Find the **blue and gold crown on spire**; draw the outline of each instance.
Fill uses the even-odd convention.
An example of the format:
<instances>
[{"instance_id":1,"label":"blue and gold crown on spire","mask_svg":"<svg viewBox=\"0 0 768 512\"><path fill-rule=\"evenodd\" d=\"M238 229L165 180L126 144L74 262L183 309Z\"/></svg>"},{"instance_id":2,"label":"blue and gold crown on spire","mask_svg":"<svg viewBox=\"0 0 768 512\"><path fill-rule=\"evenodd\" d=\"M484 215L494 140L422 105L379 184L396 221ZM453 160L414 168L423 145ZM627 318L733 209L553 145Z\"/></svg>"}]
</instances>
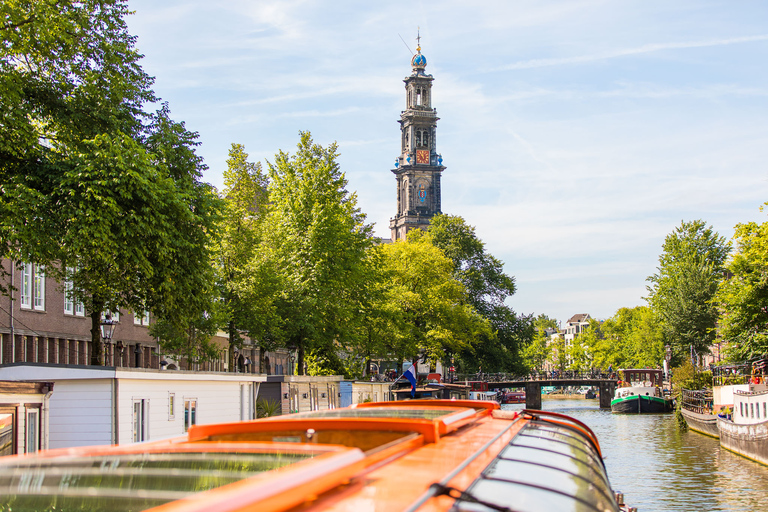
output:
<instances>
[{"instance_id":1,"label":"blue and gold crown on spire","mask_svg":"<svg viewBox=\"0 0 768 512\"><path fill-rule=\"evenodd\" d=\"M424 70L427 64L426 58L421 54L420 39L420 35L417 30L417 52L412 58L411 64L414 71L420 70Z\"/></svg>"}]
</instances>

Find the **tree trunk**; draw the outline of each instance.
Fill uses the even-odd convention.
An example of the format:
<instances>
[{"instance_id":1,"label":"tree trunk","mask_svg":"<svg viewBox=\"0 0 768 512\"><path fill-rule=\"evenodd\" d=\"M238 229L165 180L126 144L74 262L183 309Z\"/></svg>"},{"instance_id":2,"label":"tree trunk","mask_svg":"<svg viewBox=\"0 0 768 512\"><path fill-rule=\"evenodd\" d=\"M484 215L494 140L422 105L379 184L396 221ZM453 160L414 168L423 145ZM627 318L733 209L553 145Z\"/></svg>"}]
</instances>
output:
<instances>
[{"instance_id":1,"label":"tree trunk","mask_svg":"<svg viewBox=\"0 0 768 512\"><path fill-rule=\"evenodd\" d=\"M304 347L303 343L299 343L298 347L297 368L296 375L305 375L304 370L304 360L305 354Z\"/></svg>"},{"instance_id":2,"label":"tree trunk","mask_svg":"<svg viewBox=\"0 0 768 512\"><path fill-rule=\"evenodd\" d=\"M228 323L229 346L228 361L229 372L236 372L235 364L234 351L236 344L237 339L237 335L234 323L231 319Z\"/></svg>"},{"instance_id":3,"label":"tree trunk","mask_svg":"<svg viewBox=\"0 0 768 512\"><path fill-rule=\"evenodd\" d=\"M91 301L91 309L90 313L91 321L91 356L90 365L103 366L103 358L101 334L100 326L101 322L101 313L103 309L103 303L99 302L98 304L95 299Z\"/></svg>"}]
</instances>

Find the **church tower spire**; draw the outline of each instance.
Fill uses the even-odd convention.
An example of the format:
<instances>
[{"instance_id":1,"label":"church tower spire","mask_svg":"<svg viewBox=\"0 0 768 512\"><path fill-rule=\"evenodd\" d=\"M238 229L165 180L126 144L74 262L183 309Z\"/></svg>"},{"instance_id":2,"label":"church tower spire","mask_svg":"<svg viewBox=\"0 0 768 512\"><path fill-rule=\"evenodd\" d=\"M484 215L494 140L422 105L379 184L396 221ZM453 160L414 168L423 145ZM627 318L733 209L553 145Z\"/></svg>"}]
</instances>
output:
<instances>
[{"instance_id":1,"label":"church tower spire","mask_svg":"<svg viewBox=\"0 0 768 512\"><path fill-rule=\"evenodd\" d=\"M406 109L401 114L399 122L401 129L401 151L395 162L395 168L391 170L396 175L397 187L397 215L390 220L391 237L393 241L405 238L408 231L416 228L425 229L433 216L441 212L441 173L445 168L442 164L442 156L437 152L436 137L436 124L439 119L432 105L431 89L434 78L424 72L428 62L421 52L421 48L419 43L416 54L411 58L412 74L404 79L406 94ZM416 41L420 43L420 35Z\"/></svg>"}]
</instances>

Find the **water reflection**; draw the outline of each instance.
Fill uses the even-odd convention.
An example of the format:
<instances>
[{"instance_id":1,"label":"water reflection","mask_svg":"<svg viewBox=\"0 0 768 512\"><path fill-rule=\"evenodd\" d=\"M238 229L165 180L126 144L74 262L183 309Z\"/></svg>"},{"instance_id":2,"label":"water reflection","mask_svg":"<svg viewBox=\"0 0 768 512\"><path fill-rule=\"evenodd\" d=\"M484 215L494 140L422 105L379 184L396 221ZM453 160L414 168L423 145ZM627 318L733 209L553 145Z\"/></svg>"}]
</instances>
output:
<instances>
[{"instance_id":1,"label":"water reflection","mask_svg":"<svg viewBox=\"0 0 768 512\"><path fill-rule=\"evenodd\" d=\"M561 400L545 399L542 406L546 410L567 414L586 423L598 436L613 489L624 492L627 504L640 508L640 512L705 510L710 511L755 511L764 506L768 492L768 468L720 448L718 440L692 431L680 433L673 414L643 415L618 415L599 408L595 400L575 399ZM504 405L505 409L522 409L523 405Z\"/></svg>"}]
</instances>

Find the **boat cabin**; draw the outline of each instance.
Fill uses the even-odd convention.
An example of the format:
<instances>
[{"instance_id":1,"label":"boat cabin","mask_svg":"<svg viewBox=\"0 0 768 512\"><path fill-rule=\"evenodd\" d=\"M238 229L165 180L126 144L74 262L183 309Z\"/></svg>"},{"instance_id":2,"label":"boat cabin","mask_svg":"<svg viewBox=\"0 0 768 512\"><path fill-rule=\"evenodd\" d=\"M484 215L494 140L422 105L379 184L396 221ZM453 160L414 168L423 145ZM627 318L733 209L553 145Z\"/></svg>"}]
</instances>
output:
<instances>
[{"instance_id":1,"label":"boat cabin","mask_svg":"<svg viewBox=\"0 0 768 512\"><path fill-rule=\"evenodd\" d=\"M86 447L46 451L32 456L0 458L0 510L61 510L183 512L287 511L299 507L305 512L335 510L428 511L513 509L519 512L542 510L591 510L616 512L623 510L610 487L598 440L586 425L566 416L542 411L501 411L497 403L453 400L367 403L348 408L295 414L252 421L193 426L180 438L123 446Z\"/></svg>"},{"instance_id":2,"label":"boat cabin","mask_svg":"<svg viewBox=\"0 0 768 512\"><path fill-rule=\"evenodd\" d=\"M663 387L663 374L662 370L654 369L625 369L620 371L623 372L623 382L627 385L632 386L655 387Z\"/></svg>"}]
</instances>

